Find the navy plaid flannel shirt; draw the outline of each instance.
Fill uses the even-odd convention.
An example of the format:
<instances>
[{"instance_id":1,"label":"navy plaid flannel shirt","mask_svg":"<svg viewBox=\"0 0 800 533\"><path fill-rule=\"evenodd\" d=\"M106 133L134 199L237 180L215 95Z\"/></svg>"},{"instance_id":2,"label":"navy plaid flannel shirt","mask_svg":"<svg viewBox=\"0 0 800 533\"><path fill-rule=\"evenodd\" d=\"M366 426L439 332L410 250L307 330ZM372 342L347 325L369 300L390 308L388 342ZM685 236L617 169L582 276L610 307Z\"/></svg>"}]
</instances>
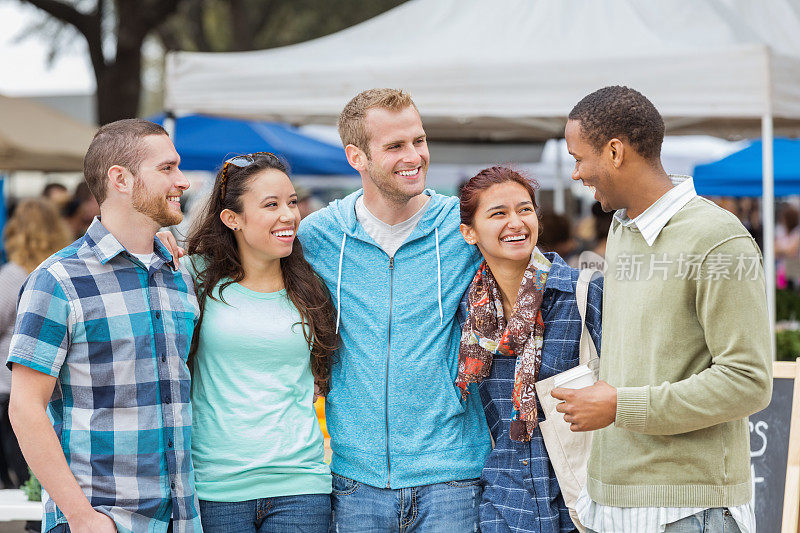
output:
<instances>
[{"instance_id":1,"label":"navy plaid flannel shirt","mask_svg":"<svg viewBox=\"0 0 800 533\"><path fill-rule=\"evenodd\" d=\"M8 365L20 364L57 378L55 390L47 409L71 471L93 507L115 519L119 531L165 533L172 517L174 533L201 532L191 459L190 376L185 362L199 311L189 273L172 269L172 257L156 238L155 243L156 258L149 269L129 253L96 218L85 235L44 262L29 276L20 294L17 319L9 353ZM43 533L67 520L44 491Z\"/></svg>"},{"instance_id":2,"label":"navy plaid flannel shirt","mask_svg":"<svg viewBox=\"0 0 800 533\"><path fill-rule=\"evenodd\" d=\"M480 513L480 525L482 533L563 533L575 530L564 502L538 427L529 442L517 442L509 439L509 428L512 411L512 396L516 358L495 356L489 376L479 384L479 390L495 446L486 462L482 475L484 487ZM579 271L570 267L555 253L544 253L552 264L545 287L542 309L545 330L540 379L544 379L578 365L581 322L575 298L575 289ZM601 331L602 277L591 282L587 298L587 327L599 353ZM539 405L539 421L544 418Z\"/></svg>"}]
</instances>

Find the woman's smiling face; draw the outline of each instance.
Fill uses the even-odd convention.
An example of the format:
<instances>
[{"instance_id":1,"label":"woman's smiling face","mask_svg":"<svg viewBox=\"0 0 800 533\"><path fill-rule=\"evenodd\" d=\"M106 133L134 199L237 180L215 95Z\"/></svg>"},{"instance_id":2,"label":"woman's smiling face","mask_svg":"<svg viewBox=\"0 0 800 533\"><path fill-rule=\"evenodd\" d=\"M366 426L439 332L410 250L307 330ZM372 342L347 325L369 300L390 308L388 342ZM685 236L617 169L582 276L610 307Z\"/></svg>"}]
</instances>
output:
<instances>
[{"instance_id":1,"label":"woman's smiling face","mask_svg":"<svg viewBox=\"0 0 800 533\"><path fill-rule=\"evenodd\" d=\"M285 257L291 253L300 216L297 204L297 196L289 178L285 173L275 169L267 169L253 176L244 195L241 196L242 213L236 214L233 221L229 223L223 215L223 222L237 228L237 241L241 252L245 250L269 260Z\"/></svg>"},{"instance_id":2,"label":"woman's smiling face","mask_svg":"<svg viewBox=\"0 0 800 533\"><path fill-rule=\"evenodd\" d=\"M514 181L509 181L493 185L480 193L478 204L471 225L462 225L462 232L467 242L477 245L487 262L494 260L528 262L536 244L538 236L538 219L533 201L528 191L521 184Z\"/></svg>"}]
</instances>

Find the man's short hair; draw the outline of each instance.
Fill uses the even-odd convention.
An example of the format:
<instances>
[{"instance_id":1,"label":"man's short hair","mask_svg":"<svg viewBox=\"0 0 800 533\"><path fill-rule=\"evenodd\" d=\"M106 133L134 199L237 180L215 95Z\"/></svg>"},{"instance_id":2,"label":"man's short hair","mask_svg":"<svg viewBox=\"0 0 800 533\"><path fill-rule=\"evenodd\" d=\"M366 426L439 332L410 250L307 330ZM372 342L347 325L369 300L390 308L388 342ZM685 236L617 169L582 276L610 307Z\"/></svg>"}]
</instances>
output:
<instances>
[{"instance_id":1,"label":"man's short hair","mask_svg":"<svg viewBox=\"0 0 800 533\"><path fill-rule=\"evenodd\" d=\"M664 137L665 127L662 117L653 104L644 96L636 90L623 86L608 86L586 96L578 102L569 114L568 119L579 121L581 131L586 140L598 151L614 137L628 142L644 158L650 160L659 158Z\"/></svg>"},{"instance_id":2,"label":"man's short hair","mask_svg":"<svg viewBox=\"0 0 800 533\"><path fill-rule=\"evenodd\" d=\"M107 174L109 168L116 165L126 168L135 176L138 172L141 164L146 156L146 147L142 141L145 137L153 135L168 135L162 126L142 119L124 119L104 125L97 131L84 158L84 176L89 189L99 204L103 203L107 194Z\"/></svg>"},{"instance_id":3,"label":"man's short hair","mask_svg":"<svg viewBox=\"0 0 800 533\"><path fill-rule=\"evenodd\" d=\"M351 144L362 150L369 156L369 143L370 139L364 122L368 110L374 108L381 108L397 112L401 111L410 106L416 107L409 94L402 90L386 88L377 88L361 92L348 102L341 113L338 122L338 131L344 146Z\"/></svg>"}]
</instances>

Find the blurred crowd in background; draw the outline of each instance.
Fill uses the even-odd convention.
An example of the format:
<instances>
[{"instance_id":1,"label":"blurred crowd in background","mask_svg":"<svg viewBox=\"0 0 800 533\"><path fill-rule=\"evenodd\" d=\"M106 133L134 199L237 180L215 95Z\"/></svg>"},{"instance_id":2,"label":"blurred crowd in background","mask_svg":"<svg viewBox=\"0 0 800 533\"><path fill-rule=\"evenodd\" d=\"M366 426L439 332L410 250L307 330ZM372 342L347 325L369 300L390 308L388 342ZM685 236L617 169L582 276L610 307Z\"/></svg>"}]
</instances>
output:
<instances>
[{"instance_id":1,"label":"blurred crowd in background","mask_svg":"<svg viewBox=\"0 0 800 533\"><path fill-rule=\"evenodd\" d=\"M99 216L99 207L85 183L81 182L71 191L61 183L48 183L41 192L40 197L11 201L7 207L7 221L3 231L4 263L0 268L0 353L6 353L14 324L17 297L21 286L27 276L41 261L84 234L95 216ZM603 211L596 201L584 217L556 213L548 206L540 210L540 235L538 245L543 251L557 251L572 267L601 268L607 237L614 215ZM800 199L792 199L778 206L775 245L777 264L777 283L779 288L793 290L800 286ZM2 365L0 373L0 481L4 488L17 488L28 479L28 472L9 422L7 413L10 388L10 371ZM737 216L761 247L763 242L759 199L716 197L714 201ZM325 202L309 188L297 187L298 197L302 217L321 208ZM185 210L190 218L195 205Z\"/></svg>"}]
</instances>

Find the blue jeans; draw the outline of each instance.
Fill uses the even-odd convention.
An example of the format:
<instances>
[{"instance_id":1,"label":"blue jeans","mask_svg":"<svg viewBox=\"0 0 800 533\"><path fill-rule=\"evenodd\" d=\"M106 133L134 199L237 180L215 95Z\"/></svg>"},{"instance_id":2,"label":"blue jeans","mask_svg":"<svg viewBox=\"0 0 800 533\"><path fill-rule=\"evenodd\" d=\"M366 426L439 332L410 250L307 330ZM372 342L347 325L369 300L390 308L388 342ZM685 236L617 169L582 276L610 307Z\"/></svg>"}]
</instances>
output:
<instances>
[{"instance_id":1,"label":"blue jeans","mask_svg":"<svg viewBox=\"0 0 800 533\"><path fill-rule=\"evenodd\" d=\"M257 499L240 502L219 502L200 500L200 513L204 533L327 533L331 514L331 500L329 494L307 494Z\"/></svg>"},{"instance_id":2,"label":"blue jeans","mask_svg":"<svg viewBox=\"0 0 800 533\"><path fill-rule=\"evenodd\" d=\"M481 499L480 479L470 479L399 489L385 489L373 487L333 473L331 533L441 533L470 533L479 531L479 507Z\"/></svg>"},{"instance_id":3,"label":"blue jeans","mask_svg":"<svg viewBox=\"0 0 800 533\"><path fill-rule=\"evenodd\" d=\"M665 533L740 533L740 529L728 510L723 508L711 508L666 525Z\"/></svg>"}]
</instances>

